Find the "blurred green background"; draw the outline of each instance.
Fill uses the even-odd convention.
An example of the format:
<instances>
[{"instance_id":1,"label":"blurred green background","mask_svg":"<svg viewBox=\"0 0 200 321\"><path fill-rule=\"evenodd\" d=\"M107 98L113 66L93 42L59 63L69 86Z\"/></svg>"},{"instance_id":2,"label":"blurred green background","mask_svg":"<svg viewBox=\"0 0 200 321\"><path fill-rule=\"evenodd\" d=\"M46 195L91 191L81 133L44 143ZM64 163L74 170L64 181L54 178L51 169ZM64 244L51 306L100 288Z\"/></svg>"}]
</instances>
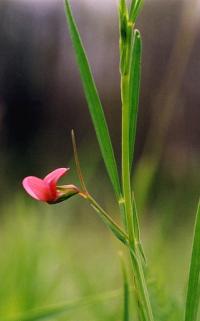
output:
<instances>
[{"instance_id":1,"label":"blurred green background","mask_svg":"<svg viewBox=\"0 0 200 321\"><path fill-rule=\"evenodd\" d=\"M54 206L39 204L26 196L21 186L21 180L27 175L44 176L56 167L71 166L71 174L62 182L78 184L74 165L69 131L74 128L77 136L80 158L88 188L102 205L118 220L118 213L113 194L104 169L84 97L65 21L63 1L0 0L0 7L0 171L1 175L0 194L0 281L0 319L35 308L108 291L123 286L118 255L120 248L92 210L77 196L67 202ZM138 22L143 38L142 82L133 181L142 227L142 236L149 264L149 283L160 320L178 320L178 315L182 313L196 204L198 199L200 172L199 168L200 152L199 102L200 98L199 84L200 76L200 6L198 0L174 0L168 1L146 0ZM120 112L117 1L70 1L89 57L107 118L120 169ZM65 315L51 320L120 320L121 310L121 297L74 310Z\"/></svg>"}]
</instances>

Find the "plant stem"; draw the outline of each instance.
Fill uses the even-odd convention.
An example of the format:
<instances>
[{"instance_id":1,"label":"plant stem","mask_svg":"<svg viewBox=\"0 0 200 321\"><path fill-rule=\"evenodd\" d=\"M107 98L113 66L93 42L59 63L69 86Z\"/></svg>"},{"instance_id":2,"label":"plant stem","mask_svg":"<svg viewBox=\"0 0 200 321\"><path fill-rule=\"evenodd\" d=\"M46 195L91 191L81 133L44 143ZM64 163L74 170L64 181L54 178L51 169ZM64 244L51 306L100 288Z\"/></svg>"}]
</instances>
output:
<instances>
[{"instance_id":1,"label":"plant stem","mask_svg":"<svg viewBox=\"0 0 200 321\"><path fill-rule=\"evenodd\" d=\"M143 309L142 309L145 315L146 319L146 321L154 321L154 319L150 301L147 287L145 278L140 254L138 249L134 251L130 248L130 253L133 271L135 277L135 281L138 293L139 298L139 302Z\"/></svg>"},{"instance_id":2,"label":"plant stem","mask_svg":"<svg viewBox=\"0 0 200 321\"><path fill-rule=\"evenodd\" d=\"M130 160L129 141L130 137L129 132L130 115L129 96L129 72L121 75L121 88L122 110L122 182L125 205L125 212L127 225L127 229L129 240L129 248L135 282L138 293L139 302L142 309L142 311L145 316L146 321L152 321L154 320L150 301L142 264L139 246L140 242L139 237L139 229L136 208L135 200L132 199L131 183L130 178ZM128 45L130 47L131 45L131 41ZM134 208L133 205L133 200L134 202Z\"/></svg>"},{"instance_id":3,"label":"plant stem","mask_svg":"<svg viewBox=\"0 0 200 321\"><path fill-rule=\"evenodd\" d=\"M79 178L80 183L84 193L88 194L86 186L84 180L80 164L79 160L77 147L75 134L74 131L74 130L71 131L72 143L74 155L74 159L75 161L77 174Z\"/></svg>"},{"instance_id":4,"label":"plant stem","mask_svg":"<svg viewBox=\"0 0 200 321\"><path fill-rule=\"evenodd\" d=\"M134 229L133 214L132 201L130 177L130 173L129 150L129 104L128 100L129 94L128 96L129 80L129 75L122 75L121 80L121 86L122 108L122 183L124 196L125 206L125 212L130 245L133 249L134 247Z\"/></svg>"}]
</instances>

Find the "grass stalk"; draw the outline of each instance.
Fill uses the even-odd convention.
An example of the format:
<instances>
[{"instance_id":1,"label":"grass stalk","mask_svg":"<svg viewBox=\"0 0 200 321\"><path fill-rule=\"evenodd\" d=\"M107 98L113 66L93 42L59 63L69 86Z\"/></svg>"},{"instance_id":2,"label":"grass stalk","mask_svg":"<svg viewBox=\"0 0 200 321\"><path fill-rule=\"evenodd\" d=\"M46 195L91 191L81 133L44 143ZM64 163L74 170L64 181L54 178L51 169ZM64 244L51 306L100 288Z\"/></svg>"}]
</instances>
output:
<instances>
[{"instance_id":1,"label":"grass stalk","mask_svg":"<svg viewBox=\"0 0 200 321\"><path fill-rule=\"evenodd\" d=\"M129 146L129 106L128 97L129 79L128 75L122 75L121 80L122 107L122 182L125 204L125 209L127 226L128 236L129 238L130 254L135 281L140 301L140 305L143 310L146 317L146 321L152 321L154 320L147 287L141 260L141 256L138 249L139 233L137 217L135 211L133 211L133 207L130 176L130 169Z\"/></svg>"},{"instance_id":2,"label":"grass stalk","mask_svg":"<svg viewBox=\"0 0 200 321\"><path fill-rule=\"evenodd\" d=\"M141 258L139 251L139 249L135 249L134 252L130 247L130 254L132 266L134 277L134 282L136 286L138 292L139 302L139 306L141 309L141 313L144 314L145 318L146 321L154 321L154 319L150 300L147 286L144 274Z\"/></svg>"},{"instance_id":3,"label":"grass stalk","mask_svg":"<svg viewBox=\"0 0 200 321\"><path fill-rule=\"evenodd\" d=\"M132 198L131 177L130 150L130 123L133 119L130 119L130 112L132 101L130 101L130 86L133 84L130 81L130 76L133 71L139 70L139 67L135 69L131 68L131 57L130 55L133 44L133 37L123 37L130 34L130 25L128 22L129 17L127 17L125 5L122 1L120 7L120 45L121 63L120 67L121 77L121 89L122 111L122 163L122 185L123 191L125 212L129 242L129 248L133 271L134 281L138 294L140 311L145 317L145 321L153 321L154 319L153 315L146 282L143 269L140 245L140 240L139 225L135 200ZM122 60L122 55L125 51L126 60ZM133 25L131 31L133 36ZM134 90L139 90L137 86ZM140 59L138 59L138 64L140 63ZM136 116L135 120L137 120Z\"/></svg>"},{"instance_id":4,"label":"grass stalk","mask_svg":"<svg viewBox=\"0 0 200 321\"><path fill-rule=\"evenodd\" d=\"M124 198L125 206L125 212L130 244L131 247L134 248L134 243L135 228L133 219L132 194L131 190L130 173L129 150L129 109L128 96L129 79L128 75L122 75L121 82L122 109L122 182Z\"/></svg>"}]
</instances>

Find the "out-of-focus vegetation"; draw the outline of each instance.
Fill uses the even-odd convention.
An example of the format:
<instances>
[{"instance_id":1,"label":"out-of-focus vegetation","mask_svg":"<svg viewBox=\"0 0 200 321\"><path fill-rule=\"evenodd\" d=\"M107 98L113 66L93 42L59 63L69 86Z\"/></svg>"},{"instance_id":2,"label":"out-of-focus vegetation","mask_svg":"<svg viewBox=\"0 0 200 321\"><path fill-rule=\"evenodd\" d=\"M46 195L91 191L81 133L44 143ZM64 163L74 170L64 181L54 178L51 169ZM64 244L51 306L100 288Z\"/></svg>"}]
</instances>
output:
<instances>
[{"instance_id":1,"label":"out-of-focus vegetation","mask_svg":"<svg viewBox=\"0 0 200 321\"><path fill-rule=\"evenodd\" d=\"M75 299L95 295L122 287L122 278L118 253L121 246L110 235L93 210L87 206L82 199L76 197L68 202L52 206L44 204L39 204L30 199L26 199L21 195L1 209L0 240L0 277L1 281L0 300L1 319L23 313L31 310L62 303ZM150 287L154 309L158 320L178 320L182 314L184 305L188 272L188 264L191 246L193 222L196 201L192 190L184 199L182 186L173 193L164 187L157 192L157 196L151 196L153 200L145 210L142 220L142 237L150 268L148 272L148 286ZM122 301L120 295L109 300L102 300L83 306L79 305L60 316L56 316L51 320L67 320L83 318L85 320L119 320L122 312ZM116 216L116 210L109 197L109 190L100 181L99 188L95 193L97 198L102 200L104 206ZM185 210L185 218L181 215Z\"/></svg>"},{"instance_id":2,"label":"out-of-focus vegetation","mask_svg":"<svg viewBox=\"0 0 200 321\"><path fill-rule=\"evenodd\" d=\"M99 222L93 217L92 213L88 213L86 208L81 204L77 205L70 203L68 207L64 206L58 208L52 207L34 206L22 199L18 199L2 213L1 224L1 234L0 277L1 281L0 302L1 319L7 316L12 316L28 310L100 293L120 287L118 259L115 254L115 245L109 237L101 227L97 228ZM88 314L91 318L104 319L121 309L111 301L104 304L92 305L90 309L85 308L79 312L86 320ZM77 318L77 312L72 310L69 317ZM85 215L79 212L82 205Z\"/></svg>"}]
</instances>

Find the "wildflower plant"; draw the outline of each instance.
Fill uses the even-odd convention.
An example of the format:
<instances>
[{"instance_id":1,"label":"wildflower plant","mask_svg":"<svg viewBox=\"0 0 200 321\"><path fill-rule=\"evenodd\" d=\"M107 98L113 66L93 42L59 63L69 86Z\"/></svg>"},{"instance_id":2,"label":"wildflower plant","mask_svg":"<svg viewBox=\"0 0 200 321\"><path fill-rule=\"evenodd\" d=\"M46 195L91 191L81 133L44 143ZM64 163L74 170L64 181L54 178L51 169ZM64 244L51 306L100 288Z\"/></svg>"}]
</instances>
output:
<instances>
[{"instance_id":1,"label":"wildflower plant","mask_svg":"<svg viewBox=\"0 0 200 321\"><path fill-rule=\"evenodd\" d=\"M153 310L146 279L146 275L147 263L141 240L139 220L132 182L131 176L133 165L140 88L141 66L142 44L140 32L135 27L137 18L142 7L142 0L132 0L128 6L126 0L119 0L119 39L120 61L119 66L121 81L121 123L122 127L121 140L121 170L119 172L105 116L92 73L76 23L74 19L70 5L69 0L65 0L65 8L68 26L78 65L85 95L106 170L115 194L115 199L118 205L121 224L119 225L114 221L112 217L93 197L86 187L79 161L75 137L73 130L72 133L72 140L76 167L80 182L80 188L73 185L56 186L58 179L70 170L67 168L60 168L47 175L43 180L36 177L30 176L23 180L23 185L26 191L34 198L38 200L47 202L51 204L57 203L77 194L90 203L100 217L114 235L123 245L129 254L131 265L130 276L127 275L127 267L128 263L122 260L122 267L124 279L124 306L123 321L133 320L150 321L154 321L155 314ZM200 284L199 280L200 266L200 207L198 206L195 229L193 247L185 309L185 316L182 320L189 321L196 321L198 311ZM135 308L134 316L130 315L129 306L130 288L132 288L131 294L134 296ZM37 320L37 317L36 317L29 320Z\"/></svg>"}]
</instances>

